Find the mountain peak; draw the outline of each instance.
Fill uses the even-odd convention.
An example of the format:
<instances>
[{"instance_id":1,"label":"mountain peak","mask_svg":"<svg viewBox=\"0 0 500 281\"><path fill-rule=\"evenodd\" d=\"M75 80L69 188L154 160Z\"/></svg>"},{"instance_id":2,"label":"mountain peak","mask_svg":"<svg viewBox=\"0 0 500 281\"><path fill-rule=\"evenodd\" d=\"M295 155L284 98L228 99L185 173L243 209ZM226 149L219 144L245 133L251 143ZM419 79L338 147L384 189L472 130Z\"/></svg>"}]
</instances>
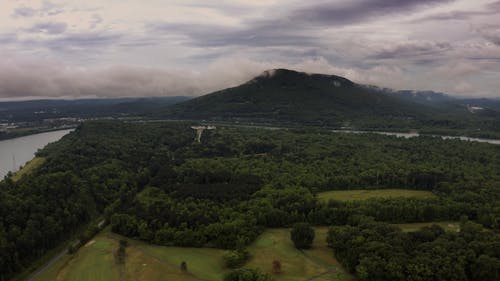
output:
<instances>
[{"instance_id":1,"label":"mountain peak","mask_svg":"<svg viewBox=\"0 0 500 281\"><path fill-rule=\"evenodd\" d=\"M336 87L347 86L354 86L355 83L343 77L334 75L302 72L283 68L277 68L264 71L260 75L249 81L250 83L272 81L274 82L285 83L301 84L306 85L313 85L319 83L324 83L332 85Z\"/></svg>"},{"instance_id":2,"label":"mountain peak","mask_svg":"<svg viewBox=\"0 0 500 281\"><path fill-rule=\"evenodd\" d=\"M379 90L374 90L357 84L345 78L339 76L323 74L314 74L279 68L267 70L247 83L199 97L170 108L170 116L181 118L222 120L227 119L266 122L270 121L287 122L297 122L311 124L318 124L339 125L346 121L358 119L389 118L396 118L404 120L420 113L420 106L387 94Z\"/></svg>"},{"instance_id":3,"label":"mountain peak","mask_svg":"<svg viewBox=\"0 0 500 281\"><path fill-rule=\"evenodd\" d=\"M276 68L278 69L269 69L264 71L259 75L256 77L254 78L271 78L276 76L287 75L298 75L296 74L306 75L306 73L288 69L280 68Z\"/></svg>"}]
</instances>

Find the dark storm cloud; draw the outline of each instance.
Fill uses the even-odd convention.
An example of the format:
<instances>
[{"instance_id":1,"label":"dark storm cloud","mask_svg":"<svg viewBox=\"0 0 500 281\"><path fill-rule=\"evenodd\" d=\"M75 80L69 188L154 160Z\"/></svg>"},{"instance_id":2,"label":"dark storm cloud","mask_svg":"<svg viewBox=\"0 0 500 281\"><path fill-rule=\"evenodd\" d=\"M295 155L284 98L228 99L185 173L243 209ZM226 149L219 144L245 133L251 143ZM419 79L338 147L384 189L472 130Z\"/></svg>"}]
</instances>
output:
<instances>
[{"instance_id":1,"label":"dark storm cloud","mask_svg":"<svg viewBox=\"0 0 500 281\"><path fill-rule=\"evenodd\" d=\"M451 44L447 43L433 42L415 42L413 43L402 43L382 50L370 57L378 60L379 59L415 58L432 55L436 55L436 54L451 50L452 48Z\"/></svg>"},{"instance_id":2,"label":"dark storm cloud","mask_svg":"<svg viewBox=\"0 0 500 281\"><path fill-rule=\"evenodd\" d=\"M314 23L328 25L340 25L363 22L370 19L398 14L411 12L419 8L424 8L427 6L432 6L454 1L452 0L367 0L362 1L341 1L333 3L327 2L317 5L307 7L293 11L291 18L304 22Z\"/></svg>"},{"instance_id":3,"label":"dark storm cloud","mask_svg":"<svg viewBox=\"0 0 500 281\"><path fill-rule=\"evenodd\" d=\"M34 33L58 34L64 33L65 32L67 28L67 24L62 22L45 22L43 23L38 23L36 24L32 27L26 30L27 32Z\"/></svg>"}]
</instances>

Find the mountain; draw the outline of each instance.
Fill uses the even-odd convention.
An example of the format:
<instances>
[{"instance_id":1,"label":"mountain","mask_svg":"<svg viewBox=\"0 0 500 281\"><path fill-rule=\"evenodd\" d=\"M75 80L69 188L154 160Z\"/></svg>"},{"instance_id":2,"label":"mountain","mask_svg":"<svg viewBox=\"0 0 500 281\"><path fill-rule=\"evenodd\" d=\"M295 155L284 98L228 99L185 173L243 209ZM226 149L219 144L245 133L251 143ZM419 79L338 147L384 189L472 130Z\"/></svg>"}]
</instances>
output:
<instances>
[{"instance_id":1,"label":"mountain","mask_svg":"<svg viewBox=\"0 0 500 281\"><path fill-rule=\"evenodd\" d=\"M165 110L162 115L176 118L189 119L232 120L275 122L297 122L309 124L330 125L340 125L357 121L370 122L388 120L398 120L404 122L419 117L423 117L437 112L432 107L410 101L371 87L358 84L339 76L319 74L311 74L284 69L264 71L261 75L239 86L219 91L175 105Z\"/></svg>"}]
</instances>

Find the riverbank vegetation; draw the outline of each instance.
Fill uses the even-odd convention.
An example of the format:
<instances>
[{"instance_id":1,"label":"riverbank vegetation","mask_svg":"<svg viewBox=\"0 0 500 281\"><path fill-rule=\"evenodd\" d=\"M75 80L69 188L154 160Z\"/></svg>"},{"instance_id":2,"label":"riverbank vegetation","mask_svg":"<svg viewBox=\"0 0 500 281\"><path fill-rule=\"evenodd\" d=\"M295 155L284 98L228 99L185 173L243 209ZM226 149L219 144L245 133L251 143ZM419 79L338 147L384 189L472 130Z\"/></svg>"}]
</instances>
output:
<instances>
[{"instance_id":1,"label":"riverbank vegetation","mask_svg":"<svg viewBox=\"0 0 500 281\"><path fill-rule=\"evenodd\" d=\"M236 249L250 246L267 227L288 227L303 221L315 226L360 227L359 218L369 216L376 222L405 223L470 220L480 224L489 231L498 230L500 222L500 146L428 137L406 139L372 134L355 135L313 130L275 130L223 127L204 132L200 143L196 142L189 123L174 122L144 123L110 122L87 122L57 143L51 144L37 155L46 159L40 167L17 181L10 178L0 184L0 248L5 254L0 256L1 278L7 278L26 267L35 259L77 231L78 227L103 214L110 222L112 231L127 237L162 246L205 247L223 249ZM351 201L317 199L322 191L361 189L402 189L427 192L425 197L380 197ZM494 266L499 257L494 253L473 250L464 267L485 259ZM356 268L363 261L354 258L347 268L360 276L365 276ZM369 223L366 229L380 227ZM500 243L495 235L491 243ZM471 241L482 238L475 234ZM193 270L188 260L187 269ZM465 280L471 280L472 272Z\"/></svg>"}]
</instances>

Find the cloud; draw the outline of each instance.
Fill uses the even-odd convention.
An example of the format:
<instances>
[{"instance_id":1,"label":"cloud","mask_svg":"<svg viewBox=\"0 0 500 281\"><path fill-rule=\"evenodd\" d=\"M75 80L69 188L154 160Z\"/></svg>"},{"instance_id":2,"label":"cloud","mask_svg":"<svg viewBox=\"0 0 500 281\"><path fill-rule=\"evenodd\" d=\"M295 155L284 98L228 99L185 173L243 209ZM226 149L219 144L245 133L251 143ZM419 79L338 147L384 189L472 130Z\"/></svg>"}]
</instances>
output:
<instances>
[{"instance_id":1,"label":"cloud","mask_svg":"<svg viewBox=\"0 0 500 281\"><path fill-rule=\"evenodd\" d=\"M37 12L37 10L33 9L34 8L22 6L15 9L12 15L14 17L33 17Z\"/></svg>"},{"instance_id":2,"label":"cloud","mask_svg":"<svg viewBox=\"0 0 500 281\"><path fill-rule=\"evenodd\" d=\"M405 14L419 9L451 2L453 0L365 0L361 1L355 0L353 1L326 1L320 4L303 7L292 12L291 19L301 21L299 22L316 23L330 25L343 25L362 22L368 20L381 17L389 17L395 14Z\"/></svg>"},{"instance_id":3,"label":"cloud","mask_svg":"<svg viewBox=\"0 0 500 281\"><path fill-rule=\"evenodd\" d=\"M0 34L0 44L6 44L4 45L15 43L13 42L17 42L18 38L16 34L12 33L7 33L9 34Z\"/></svg>"},{"instance_id":4,"label":"cloud","mask_svg":"<svg viewBox=\"0 0 500 281\"><path fill-rule=\"evenodd\" d=\"M0 54L11 59L9 65L0 63L0 86L3 96L68 96L171 95L198 95L244 82L264 70L280 67L341 75L358 82L399 89L428 89L456 93L459 81L446 74L469 65L475 68L462 78L479 93L487 95L498 95L499 83L494 78L500 76L500 36L498 24L493 17L500 8L500 0L478 0L472 3L468 0L319 0L315 1L285 0L259 1L238 0L230 1L171 1L153 0L147 5L138 0L128 0L113 6L109 1L89 0L78 2L63 0L51 2L40 0L6 1L4 10L0 10ZM443 66L449 66L448 70L437 71ZM47 58L43 62L35 58Z\"/></svg>"},{"instance_id":5,"label":"cloud","mask_svg":"<svg viewBox=\"0 0 500 281\"><path fill-rule=\"evenodd\" d=\"M500 25L483 25L477 28L477 32L482 35L485 39L494 44L498 46L500 46Z\"/></svg>"},{"instance_id":6,"label":"cloud","mask_svg":"<svg viewBox=\"0 0 500 281\"><path fill-rule=\"evenodd\" d=\"M67 34L61 37L55 38L47 41L47 45L55 49L83 48L99 47L108 46L118 43L116 42L124 36L122 34L116 33L89 32L88 32L84 32L78 33Z\"/></svg>"},{"instance_id":7,"label":"cloud","mask_svg":"<svg viewBox=\"0 0 500 281\"><path fill-rule=\"evenodd\" d=\"M60 34L65 32L67 28L67 24L63 22L44 22L42 23L38 23L26 30L27 32L32 33L42 33L54 35L55 34Z\"/></svg>"},{"instance_id":8,"label":"cloud","mask_svg":"<svg viewBox=\"0 0 500 281\"><path fill-rule=\"evenodd\" d=\"M407 42L399 43L393 46L383 48L382 50L371 56L371 58L378 59L388 59L405 58L409 59L434 55L448 51L452 49L451 43L445 42L425 42L420 41L416 42Z\"/></svg>"},{"instance_id":9,"label":"cloud","mask_svg":"<svg viewBox=\"0 0 500 281\"><path fill-rule=\"evenodd\" d=\"M357 82L370 83L377 81L382 77L399 78L394 81L404 81L402 70L396 67L378 67L364 70L334 66L323 58L306 59L295 63L276 61L256 61L238 57L231 57L218 60L206 67L195 72L188 69L174 69L131 66L118 66L86 68L72 67L56 61L46 60L33 60L29 61L17 58L8 59L0 62L0 99L11 99L57 97L71 97L75 98L90 97L157 96L197 96L240 84L250 80L265 70L276 68L288 68L311 73L327 73L345 76Z\"/></svg>"},{"instance_id":10,"label":"cloud","mask_svg":"<svg viewBox=\"0 0 500 281\"><path fill-rule=\"evenodd\" d=\"M275 26L273 28L266 26L234 27L230 27L218 25L208 25L169 23L155 23L148 25L154 32L165 35L177 36L184 39L185 43L200 47L254 46L255 47L263 46L267 47L296 45L301 46L311 44L316 41L316 37L304 34L297 30L293 31L289 30L280 29Z\"/></svg>"},{"instance_id":11,"label":"cloud","mask_svg":"<svg viewBox=\"0 0 500 281\"><path fill-rule=\"evenodd\" d=\"M497 15L500 11L500 1L496 1L498 2L489 3L480 8L483 9L473 10L455 10L453 11L434 13L411 21L415 23L431 21L465 20L469 20L473 19L477 17L489 16L493 16Z\"/></svg>"},{"instance_id":12,"label":"cloud","mask_svg":"<svg viewBox=\"0 0 500 281\"><path fill-rule=\"evenodd\" d=\"M260 18L247 19L242 21L240 25L231 26L220 24L209 24L169 22L154 22L147 25L148 29L159 34L172 36L177 34L185 43L200 47L242 46L259 47L292 46L301 46L324 45L323 38L318 26L328 27L348 25L354 23L358 24L379 17L388 17L396 13L406 13L423 8L453 1L453 0L360 0L354 1L324 1L309 3L305 6L292 3L288 6L275 6L272 10L279 9L279 13L269 13ZM232 12L237 8L230 6Z\"/></svg>"},{"instance_id":13,"label":"cloud","mask_svg":"<svg viewBox=\"0 0 500 281\"><path fill-rule=\"evenodd\" d=\"M72 67L56 61L46 60L27 60L16 58L12 58L0 61L0 99L19 99L27 97L34 98L57 97L70 97L74 98L93 97L152 96L198 95L244 82L258 72L255 67L234 69L228 68L226 64L222 65L214 65L202 73L179 69L168 69L118 65L117 66L86 68Z\"/></svg>"},{"instance_id":14,"label":"cloud","mask_svg":"<svg viewBox=\"0 0 500 281\"><path fill-rule=\"evenodd\" d=\"M42 16L47 15L51 16L59 14L63 12L63 11L60 7L60 5L58 5L46 0L45 0L41 2L41 3L37 8L25 6L20 6L16 8L15 8L11 16L15 18L29 18L37 16Z\"/></svg>"}]
</instances>

